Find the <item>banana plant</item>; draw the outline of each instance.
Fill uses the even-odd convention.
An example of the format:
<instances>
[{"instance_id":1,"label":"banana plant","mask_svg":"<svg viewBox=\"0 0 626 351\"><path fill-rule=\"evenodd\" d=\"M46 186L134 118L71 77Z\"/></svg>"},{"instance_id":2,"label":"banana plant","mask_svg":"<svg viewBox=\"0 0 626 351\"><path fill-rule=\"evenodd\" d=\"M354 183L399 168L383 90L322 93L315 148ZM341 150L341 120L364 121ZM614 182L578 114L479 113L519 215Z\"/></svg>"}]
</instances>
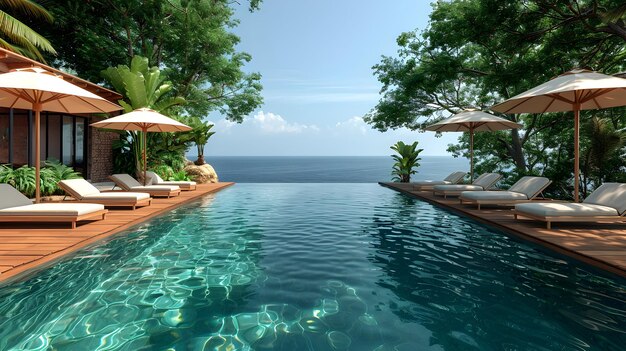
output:
<instances>
[{"instance_id":1,"label":"banana plant","mask_svg":"<svg viewBox=\"0 0 626 351\"><path fill-rule=\"evenodd\" d=\"M401 182L410 182L411 175L418 173L416 169L420 166L419 161L422 159L418 156L424 149L417 149L418 143L416 140L413 144L406 144L399 140L397 143L390 147L393 150L398 154L391 155L395 162L393 166L391 174L393 175L392 181Z\"/></svg>"},{"instance_id":2,"label":"banana plant","mask_svg":"<svg viewBox=\"0 0 626 351\"><path fill-rule=\"evenodd\" d=\"M116 91L122 95L123 99L118 101L126 113L131 112L138 108L147 107L164 114L173 107L184 104L186 102L184 98L177 96L172 96L173 87L170 82L166 81L158 67L150 67L148 59L140 56L133 56L130 66L122 65L115 67L110 67L100 73L103 77L113 88ZM130 140L131 144L130 148L134 156L134 168L136 173L141 173L143 165L142 160L142 147L145 136L140 132L127 131L123 135Z\"/></svg>"}]
</instances>

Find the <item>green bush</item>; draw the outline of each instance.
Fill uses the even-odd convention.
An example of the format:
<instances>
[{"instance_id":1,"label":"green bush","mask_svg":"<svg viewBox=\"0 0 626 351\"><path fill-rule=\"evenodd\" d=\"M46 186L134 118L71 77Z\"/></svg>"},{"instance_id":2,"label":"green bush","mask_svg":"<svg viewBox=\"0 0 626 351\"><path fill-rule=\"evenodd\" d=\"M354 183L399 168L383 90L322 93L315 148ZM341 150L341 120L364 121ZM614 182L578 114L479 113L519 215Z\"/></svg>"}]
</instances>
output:
<instances>
[{"instance_id":1,"label":"green bush","mask_svg":"<svg viewBox=\"0 0 626 351\"><path fill-rule=\"evenodd\" d=\"M42 196L59 195L64 193L56 184L61 180L82 178L80 174L76 172L70 167L66 166L55 160L50 160L45 162L40 171L40 191ZM6 183L11 185L28 197L34 197L36 188L35 175L35 167L23 166L14 170L10 165L0 165L0 183Z\"/></svg>"},{"instance_id":2,"label":"green bush","mask_svg":"<svg viewBox=\"0 0 626 351\"><path fill-rule=\"evenodd\" d=\"M164 180L170 180L174 173L174 171L171 166L166 165L164 164L160 164L162 165L158 165L151 168L148 168L157 174Z\"/></svg>"},{"instance_id":3,"label":"green bush","mask_svg":"<svg viewBox=\"0 0 626 351\"><path fill-rule=\"evenodd\" d=\"M174 173L170 180L177 181L190 181L191 179L187 173L183 170L179 171Z\"/></svg>"},{"instance_id":4,"label":"green bush","mask_svg":"<svg viewBox=\"0 0 626 351\"><path fill-rule=\"evenodd\" d=\"M412 144L406 144L401 141L399 141L390 148L398 153L396 155L391 155L395 162L392 169L393 181L400 182L410 182L411 175L418 172L413 168L419 168L421 159L419 155L424 149L417 149L418 143L417 141Z\"/></svg>"}]
</instances>

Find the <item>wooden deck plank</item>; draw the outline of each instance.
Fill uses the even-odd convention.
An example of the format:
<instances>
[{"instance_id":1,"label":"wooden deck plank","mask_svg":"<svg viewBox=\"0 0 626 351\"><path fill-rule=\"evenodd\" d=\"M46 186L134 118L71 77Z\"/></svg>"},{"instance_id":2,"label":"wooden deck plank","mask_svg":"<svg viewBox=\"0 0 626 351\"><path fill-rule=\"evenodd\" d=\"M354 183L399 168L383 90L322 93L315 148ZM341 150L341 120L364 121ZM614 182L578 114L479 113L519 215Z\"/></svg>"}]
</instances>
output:
<instances>
[{"instance_id":1,"label":"wooden deck plank","mask_svg":"<svg viewBox=\"0 0 626 351\"><path fill-rule=\"evenodd\" d=\"M404 183L385 183L381 182L380 185L384 186L438 206L460 215L474 219L482 223L496 228L506 233L541 245L550 249L619 275L626 277L626 223L553 223L553 229L547 230L544 223L523 218L515 220L510 207L488 207L483 205L483 210L477 210L476 206L467 204L461 205L457 197L449 197L445 199L440 196L434 196L430 191L413 191L412 185Z\"/></svg>"},{"instance_id":2,"label":"wooden deck plank","mask_svg":"<svg viewBox=\"0 0 626 351\"><path fill-rule=\"evenodd\" d=\"M150 206L141 207L134 210L127 208L110 208L105 220L79 222L76 229L71 230L68 224L58 223L0 223L0 283L5 284L17 279L34 270L49 266L66 255L111 236L160 214L174 209L184 204L204 196L221 190L235 183L218 183L214 184L199 184L195 191L182 192L180 196L171 198L155 198Z\"/></svg>"}]
</instances>

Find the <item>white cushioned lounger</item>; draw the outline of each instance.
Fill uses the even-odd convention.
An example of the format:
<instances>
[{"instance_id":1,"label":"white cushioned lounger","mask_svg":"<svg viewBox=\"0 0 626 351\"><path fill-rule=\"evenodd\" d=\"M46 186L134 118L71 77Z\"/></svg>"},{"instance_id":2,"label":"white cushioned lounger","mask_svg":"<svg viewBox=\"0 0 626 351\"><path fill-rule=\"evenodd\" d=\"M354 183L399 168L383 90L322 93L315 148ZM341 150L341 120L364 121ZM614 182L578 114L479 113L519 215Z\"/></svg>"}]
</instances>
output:
<instances>
[{"instance_id":1,"label":"white cushioned lounger","mask_svg":"<svg viewBox=\"0 0 626 351\"><path fill-rule=\"evenodd\" d=\"M94 186L84 179L73 179L69 180L62 180L57 185L67 193L70 196L80 202L89 202L102 204L108 207L132 207L133 211L137 207L150 205L152 198L151 200L150 194L141 192L101 192Z\"/></svg>"},{"instance_id":2,"label":"white cushioned lounger","mask_svg":"<svg viewBox=\"0 0 626 351\"><path fill-rule=\"evenodd\" d=\"M433 188L433 195L443 195L445 199L448 196L456 196L460 195L463 191L483 191L493 187L496 183L502 176L496 173L485 173L476 178L472 184L464 184L442 185L435 185Z\"/></svg>"},{"instance_id":3,"label":"white cushioned lounger","mask_svg":"<svg viewBox=\"0 0 626 351\"><path fill-rule=\"evenodd\" d=\"M626 220L624 216L626 212L626 184L620 183L605 183L599 187L581 203L526 203L516 205L514 210L515 218L524 217L546 222L547 229L551 229L551 222L618 222Z\"/></svg>"},{"instance_id":4,"label":"white cushioned lounger","mask_svg":"<svg viewBox=\"0 0 626 351\"><path fill-rule=\"evenodd\" d=\"M193 181L164 181L157 173L150 171L146 171L146 175L149 180L149 185L168 185L179 186L181 190L186 191L196 190L197 183Z\"/></svg>"},{"instance_id":5,"label":"white cushioned lounger","mask_svg":"<svg viewBox=\"0 0 626 351\"><path fill-rule=\"evenodd\" d=\"M115 184L121 188L126 191L143 192L148 193L154 197L168 197L177 196L180 194L181 190L179 186L171 185L143 185L130 175L126 174L115 174L109 177Z\"/></svg>"},{"instance_id":6,"label":"white cushioned lounger","mask_svg":"<svg viewBox=\"0 0 626 351\"><path fill-rule=\"evenodd\" d=\"M463 179L467 172L463 172L457 171L459 172L454 172L449 175L443 180L425 180L413 182L410 184L413 185L413 190L421 191L426 190L431 190L436 185L442 185L457 184Z\"/></svg>"},{"instance_id":7,"label":"white cushioned lounger","mask_svg":"<svg viewBox=\"0 0 626 351\"><path fill-rule=\"evenodd\" d=\"M86 203L77 204L75 203L47 203L33 204L32 201L8 184L0 184L0 222L67 222L71 223L73 230L76 226L76 222L89 219L104 219L106 215L107 211L102 204Z\"/></svg>"},{"instance_id":8,"label":"white cushioned lounger","mask_svg":"<svg viewBox=\"0 0 626 351\"><path fill-rule=\"evenodd\" d=\"M466 203L476 204L479 210L482 205L512 205L519 203L531 201L550 185L551 181L547 178L543 177L525 176L518 180L515 184L510 187L508 191L471 191L461 193L459 199L461 204Z\"/></svg>"}]
</instances>

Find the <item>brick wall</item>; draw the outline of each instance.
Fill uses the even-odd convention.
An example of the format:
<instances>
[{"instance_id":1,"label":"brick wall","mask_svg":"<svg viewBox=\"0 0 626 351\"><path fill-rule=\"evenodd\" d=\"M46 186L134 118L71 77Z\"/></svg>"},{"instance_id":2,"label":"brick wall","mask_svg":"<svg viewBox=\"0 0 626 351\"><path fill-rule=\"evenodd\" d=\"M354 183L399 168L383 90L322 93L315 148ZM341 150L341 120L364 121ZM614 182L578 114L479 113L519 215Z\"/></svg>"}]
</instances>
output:
<instances>
[{"instance_id":1,"label":"brick wall","mask_svg":"<svg viewBox=\"0 0 626 351\"><path fill-rule=\"evenodd\" d=\"M87 159L89 163L89 171L88 178L93 182L100 182L109 181L107 177L113 174L113 160L112 145L113 141L119 138L119 134L115 133L107 132L97 128L89 127L89 142Z\"/></svg>"}]
</instances>

